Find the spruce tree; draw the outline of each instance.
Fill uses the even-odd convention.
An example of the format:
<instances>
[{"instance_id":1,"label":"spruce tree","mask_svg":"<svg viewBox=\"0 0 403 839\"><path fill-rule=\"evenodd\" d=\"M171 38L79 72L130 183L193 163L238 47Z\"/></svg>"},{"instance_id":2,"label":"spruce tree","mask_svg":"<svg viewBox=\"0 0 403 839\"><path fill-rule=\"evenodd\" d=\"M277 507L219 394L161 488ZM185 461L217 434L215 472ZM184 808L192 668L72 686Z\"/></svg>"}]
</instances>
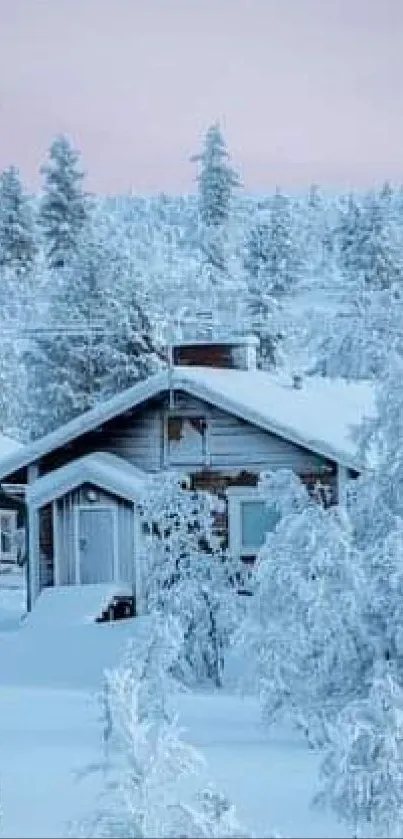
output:
<instances>
[{"instance_id":1,"label":"spruce tree","mask_svg":"<svg viewBox=\"0 0 403 839\"><path fill-rule=\"evenodd\" d=\"M234 191L241 186L239 176L230 164L230 157L219 124L217 123L209 128L206 134L202 152L193 156L191 160L199 164L199 172L197 176L199 224L198 237L198 248L200 261L199 274L206 283L208 304L207 311L212 321L219 321L225 329L225 319L234 319L236 313L231 310L231 302L234 298L233 294L234 280L233 256L234 252L232 213Z\"/></svg>"},{"instance_id":2,"label":"spruce tree","mask_svg":"<svg viewBox=\"0 0 403 839\"><path fill-rule=\"evenodd\" d=\"M32 437L37 437L53 429L155 371L161 362L154 345L152 328L130 276L126 272L127 266L122 255L105 241L92 226L88 225L86 233L82 238L79 250L70 264L58 272L58 282L53 285L46 316L46 324L40 324L25 357L30 392L29 419Z\"/></svg>"},{"instance_id":3,"label":"spruce tree","mask_svg":"<svg viewBox=\"0 0 403 839\"><path fill-rule=\"evenodd\" d=\"M192 156L191 161L200 163L200 171L197 177L199 196L199 205L201 218L206 227L222 227L229 220L231 202L233 191L241 185L239 176L229 163L230 157L219 124L217 123L209 128L205 137L204 148L201 153Z\"/></svg>"},{"instance_id":4,"label":"spruce tree","mask_svg":"<svg viewBox=\"0 0 403 839\"><path fill-rule=\"evenodd\" d=\"M341 270L346 281L364 289L378 291L390 288L401 281L402 273L402 262L398 239L398 227L394 214L394 205L390 188L386 186L379 193L370 192L359 202L353 194L349 195L346 207L342 208L338 228L339 257Z\"/></svg>"},{"instance_id":5,"label":"spruce tree","mask_svg":"<svg viewBox=\"0 0 403 839\"><path fill-rule=\"evenodd\" d=\"M32 209L28 196L24 192L19 173L15 167L11 166L0 174L0 269L7 269L18 275L26 274L33 268L37 251L34 220Z\"/></svg>"},{"instance_id":6,"label":"spruce tree","mask_svg":"<svg viewBox=\"0 0 403 839\"><path fill-rule=\"evenodd\" d=\"M44 189L39 212L39 222L42 230L49 267L58 269L62 268L70 263L78 250L80 238L88 217L88 199L83 190L83 182L84 174L79 165L79 156L65 136L57 136L50 148L47 163L42 166L41 171L45 178Z\"/></svg>"}]
</instances>

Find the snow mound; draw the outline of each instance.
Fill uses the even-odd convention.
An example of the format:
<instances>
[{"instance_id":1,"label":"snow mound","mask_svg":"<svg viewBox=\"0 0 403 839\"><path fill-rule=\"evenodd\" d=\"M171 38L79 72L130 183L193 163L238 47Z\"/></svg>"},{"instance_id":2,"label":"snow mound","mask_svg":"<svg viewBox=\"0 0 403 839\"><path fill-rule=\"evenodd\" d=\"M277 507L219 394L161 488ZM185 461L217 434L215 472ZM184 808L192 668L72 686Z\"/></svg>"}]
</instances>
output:
<instances>
[{"instance_id":1,"label":"snow mound","mask_svg":"<svg viewBox=\"0 0 403 839\"><path fill-rule=\"evenodd\" d=\"M52 588L44 591L38 599L33 610L14 632L0 632L0 686L10 685L23 687L100 690L105 669L117 666L128 642L145 637L142 633L148 633L150 625L150 616L145 616L113 622L97 623L94 619L115 594L127 593L127 589L115 585L97 584L85 586Z\"/></svg>"},{"instance_id":2,"label":"snow mound","mask_svg":"<svg viewBox=\"0 0 403 839\"><path fill-rule=\"evenodd\" d=\"M33 610L27 617L25 624L30 630L55 629L62 627L71 627L94 622L108 606L116 595L132 595L131 586L120 585L111 583L101 583L78 586L66 586L50 587L43 590L36 601Z\"/></svg>"}]
</instances>

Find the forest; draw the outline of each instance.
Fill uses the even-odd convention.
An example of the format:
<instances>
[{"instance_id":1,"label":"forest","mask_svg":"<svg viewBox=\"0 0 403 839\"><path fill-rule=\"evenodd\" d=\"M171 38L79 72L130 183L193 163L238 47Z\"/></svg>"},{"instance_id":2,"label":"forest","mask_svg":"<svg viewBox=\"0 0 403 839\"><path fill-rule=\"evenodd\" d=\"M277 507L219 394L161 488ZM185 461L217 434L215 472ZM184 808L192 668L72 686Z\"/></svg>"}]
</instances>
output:
<instances>
[{"instance_id":1,"label":"forest","mask_svg":"<svg viewBox=\"0 0 403 839\"><path fill-rule=\"evenodd\" d=\"M259 488L266 503L277 508L276 526L267 535L249 581L253 597L243 599L234 595L234 560L214 538L214 499L206 493L185 491L177 476L158 474L143 502L144 533L148 533L147 610L155 619L152 631L104 681L106 806L90 815L81 835L246 836L236 821L230 802L220 793L202 790L193 809L185 806L177 782L194 770L199 757L181 739L169 701L173 680L186 688L209 684L213 692L222 688L228 652L236 650L243 662L239 690L256 695L267 728L287 718L322 758L316 805L331 808L354 836L403 835L403 637L401 615L403 588L403 406L402 375L403 187L385 183L365 192L330 193L314 184L303 194L286 195L279 186L271 195L247 195L218 123L207 129L202 149L194 155L195 193L187 196L89 196L81 156L65 135L54 138L42 169L42 190L36 195L28 194L14 165L0 175L0 293L1 297L0 430L25 442L40 436L166 365L168 345L179 338L251 333L260 337L259 366L266 371L371 381L376 392L377 414L356 432L367 470L348 487L345 503L329 506L309 494L296 476L284 470L261 475Z\"/></svg>"},{"instance_id":2,"label":"forest","mask_svg":"<svg viewBox=\"0 0 403 839\"><path fill-rule=\"evenodd\" d=\"M286 367L298 373L373 379L383 370L392 341L400 347L400 306L403 263L403 187L386 183L365 193L330 194L314 183L305 194L286 195L279 186L272 195L246 195L218 123L207 130L201 151L192 158L195 169L195 193L184 196L88 195L85 186L85 171L80 155L66 136L55 137L41 170L42 188L38 195L29 195L14 164L0 174L0 277L2 346L0 352L0 430L25 442L41 435L166 364L168 344L176 338L251 332L261 337L259 364L264 368Z\"/></svg>"}]
</instances>

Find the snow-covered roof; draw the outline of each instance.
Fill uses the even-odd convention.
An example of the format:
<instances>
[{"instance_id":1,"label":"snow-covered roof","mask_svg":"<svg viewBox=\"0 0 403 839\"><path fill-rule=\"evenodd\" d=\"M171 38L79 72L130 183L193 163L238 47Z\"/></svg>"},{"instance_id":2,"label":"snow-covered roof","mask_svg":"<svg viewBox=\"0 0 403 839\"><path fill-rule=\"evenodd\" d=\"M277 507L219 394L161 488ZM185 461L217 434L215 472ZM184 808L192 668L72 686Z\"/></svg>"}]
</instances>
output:
<instances>
[{"instance_id":1,"label":"snow-covered roof","mask_svg":"<svg viewBox=\"0 0 403 839\"><path fill-rule=\"evenodd\" d=\"M356 444L351 435L352 429L375 411L374 389L369 383L311 377L304 379L301 389L293 388L292 384L279 376L262 371L179 366L154 375L93 408L50 433L0 460L0 480L41 457L105 423L120 414L171 388L184 391L261 428L352 468L362 469L364 464L359 461Z\"/></svg>"},{"instance_id":2,"label":"snow-covered roof","mask_svg":"<svg viewBox=\"0 0 403 839\"><path fill-rule=\"evenodd\" d=\"M266 430L347 466L362 468L364 464L358 462L357 445L351 431L360 425L364 418L375 413L375 395L373 386L368 382L349 382L343 379L328 379L317 376L303 379L301 388L296 388L286 377L261 371L228 370L203 367L189 367L184 374L184 380L200 398L208 400L212 397L215 405Z\"/></svg>"},{"instance_id":3,"label":"snow-covered roof","mask_svg":"<svg viewBox=\"0 0 403 839\"><path fill-rule=\"evenodd\" d=\"M4 434L0 434L0 459L7 456L11 453L23 448L23 444Z\"/></svg>"},{"instance_id":4,"label":"snow-covered roof","mask_svg":"<svg viewBox=\"0 0 403 839\"><path fill-rule=\"evenodd\" d=\"M139 500L147 479L146 474L118 456L110 453L102 452L95 452L79 458L43 476L27 488L27 499L34 506L39 507L63 495L84 483L91 483L126 500L135 502Z\"/></svg>"}]
</instances>

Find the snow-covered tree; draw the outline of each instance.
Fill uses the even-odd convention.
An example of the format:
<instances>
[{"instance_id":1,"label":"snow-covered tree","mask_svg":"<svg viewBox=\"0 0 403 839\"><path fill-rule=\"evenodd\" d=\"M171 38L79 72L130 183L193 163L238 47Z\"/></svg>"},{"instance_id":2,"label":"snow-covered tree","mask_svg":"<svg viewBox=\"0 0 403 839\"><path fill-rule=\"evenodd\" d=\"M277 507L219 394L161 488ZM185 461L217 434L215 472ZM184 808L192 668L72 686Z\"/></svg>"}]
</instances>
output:
<instances>
[{"instance_id":1,"label":"snow-covered tree","mask_svg":"<svg viewBox=\"0 0 403 839\"><path fill-rule=\"evenodd\" d=\"M92 226L88 226L86 236L82 238L79 249L69 265L58 271L57 284L51 287L45 325L40 324L26 354L26 359L30 396L30 424L33 437L43 434L90 408L102 399L106 399L155 371L161 364L154 342L151 325L144 310L135 286L127 272L127 264L123 256L99 236Z\"/></svg>"},{"instance_id":2,"label":"snow-covered tree","mask_svg":"<svg viewBox=\"0 0 403 839\"><path fill-rule=\"evenodd\" d=\"M238 175L230 164L230 159L220 127L218 123L209 128L205 137L204 147L201 153L194 156L190 160L200 164L197 178L198 186L198 210L199 214L196 241L199 262L198 273L202 275L208 291L208 308L213 316L217 312L224 313L232 301L234 284L238 271L234 251L234 191L241 186Z\"/></svg>"},{"instance_id":3,"label":"snow-covered tree","mask_svg":"<svg viewBox=\"0 0 403 839\"><path fill-rule=\"evenodd\" d=\"M305 263L310 277L322 282L333 278L333 263L335 244L334 225L331 212L332 206L331 202L326 199L318 185L313 184L310 188L303 207L304 217L301 221L301 235L304 240L305 252Z\"/></svg>"},{"instance_id":4,"label":"snow-covered tree","mask_svg":"<svg viewBox=\"0 0 403 839\"><path fill-rule=\"evenodd\" d=\"M401 353L391 351L388 370L378 391L377 412L365 422L361 430L362 450L372 468L358 479L349 500L349 517L354 547L361 552L361 595L357 599L356 626L363 640L360 646L361 667L354 676L356 681L355 692L328 729L330 741L322 769L322 788L317 800L333 807L341 818L348 822L355 835L374 836L399 836L402 830L402 753L403 695L402 691L403 637L401 621L401 604L403 593L403 568L401 558L401 548L403 537L403 502L402 395L399 383L403 368Z\"/></svg>"},{"instance_id":5,"label":"snow-covered tree","mask_svg":"<svg viewBox=\"0 0 403 839\"><path fill-rule=\"evenodd\" d=\"M388 367L388 358L391 345L396 344L403 346L401 323L403 308L402 288L400 283L382 289L372 288L357 281L349 288L341 291L338 301L334 308L306 311L291 320L290 329L282 348L290 353L290 345L294 347L294 355L302 347L304 351L306 372L331 377L341 377L352 380L370 379L376 381L383 376Z\"/></svg>"},{"instance_id":6,"label":"snow-covered tree","mask_svg":"<svg viewBox=\"0 0 403 839\"><path fill-rule=\"evenodd\" d=\"M44 176L44 187L40 204L38 220L44 241L49 267L59 269L71 263L78 251L82 233L88 218L88 198L83 189L84 174L79 165L79 155L66 136L62 135L55 138L50 147L47 161L41 168L41 172Z\"/></svg>"},{"instance_id":7,"label":"snow-covered tree","mask_svg":"<svg viewBox=\"0 0 403 839\"><path fill-rule=\"evenodd\" d=\"M360 432L362 455L372 467L357 480L350 506L350 516L354 541L364 558L366 600L365 620L374 662L378 659L386 659L394 664L396 674L401 674L403 663L403 633L401 628L400 607L403 590L403 568L401 560L401 547L403 536L403 435L403 399L400 381L403 371L403 360L400 353L391 351L387 370L377 395L376 410L373 416L368 418Z\"/></svg>"},{"instance_id":8,"label":"snow-covered tree","mask_svg":"<svg viewBox=\"0 0 403 839\"><path fill-rule=\"evenodd\" d=\"M401 837L403 830L403 690L387 670L376 673L366 698L348 703L329 730L331 740L321 771L321 788L316 798L317 805L330 806L356 837Z\"/></svg>"},{"instance_id":9,"label":"snow-covered tree","mask_svg":"<svg viewBox=\"0 0 403 839\"><path fill-rule=\"evenodd\" d=\"M290 216L285 220L286 198L278 190L273 198L270 210L260 214L252 227L246 243L244 265L249 278L248 284L252 310L258 312L261 316L266 313L269 299L284 291L285 287L282 277L283 271L289 259L289 255L286 251L290 233Z\"/></svg>"},{"instance_id":10,"label":"snow-covered tree","mask_svg":"<svg viewBox=\"0 0 403 839\"><path fill-rule=\"evenodd\" d=\"M200 171L197 179L199 190L199 204L201 219L207 227L222 227L227 223L230 215L232 197L235 189L240 187L240 178L229 162L230 158L219 124L217 122L208 129L205 138L203 151L191 157L192 162L200 163Z\"/></svg>"},{"instance_id":11,"label":"snow-covered tree","mask_svg":"<svg viewBox=\"0 0 403 839\"><path fill-rule=\"evenodd\" d=\"M234 584L237 567L221 546L219 537L215 532L214 522L215 514L221 510L223 503L206 491L186 489L186 480L173 473L164 473L153 480L142 506L142 514L149 540L147 571L144 577L145 596L148 610L156 609L179 617L184 633L184 648L181 660L182 671L185 678L195 680L212 679L220 686L224 652L236 622L237 611L240 607Z\"/></svg>"},{"instance_id":12,"label":"snow-covered tree","mask_svg":"<svg viewBox=\"0 0 403 839\"><path fill-rule=\"evenodd\" d=\"M268 250L268 258L265 270L265 276L268 290L275 295L294 290L298 285L302 269L301 260L296 241L293 223L292 207L290 198L277 189L271 201Z\"/></svg>"},{"instance_id":13,"label":"snow-covered tree","mask_svg":"<svg viewBox=\"0 0 403 839\"><path fill-rule=\"evenodd\" d=\"M245 245L244 266L246 277L246 301L244 318L245 328L249 327L260 338L259 359L259 366L266 368L272 367L275 361L277 345L282 336L280 327L286 322L282 313L282 307L287 305L283 295L295 291L301 278L302 260L295 234L295 230L290 199L277 190L270 202L269 206L260 211L250 231Z\"/></svg>"},{"instance_id":14,"label":"snow-covered tree","mask_svg":"<svg viewBox=\"0 0 403 839\"><path fill-rule=\"evenodd\" d=\"M359 251L359 236L361 225L362 211L362 204L354 193L349 193L346 200L341 203L336 231L337 235L338 251L339 261L341 270L350 290L350 286L354 284L358 279L359 261L360 256Z\"/></svg>"},{"instance_id":15,"label":"snow-covered tree","mask_svg":"<svg viewBox=\"0 0 403 839\"><path fill-rule=\"evenodd\" d=\"M180 630L177 621L171 617L166 622L156 614L147 623L143 637L137 636L122 663L105 674L105 689L103 695L103 711L105 723L103 756L100 767L103 781L102 790L97 810L91 817L75 827L75 833L84 837L135 837L141 839L158 836L170 839L181 836L189 838L223 836L236 838L245 835L236 819L234 811L226 798L207 786L204 780L205 769L202 756L184 741L172 705L172 678L170 674L180 646Z\"/></svg>"},{"instance_id":16,"label":"snow-covered tree","mask_svg":"<svg viewBox=\"0 0 403 839\"><path fill-rule=\"evenodd\" d=\"M37 250L35 225L33 211L29 198L25 193L22 185L19 172L15 167L11 166L0 174L0 269L6 268L15 273L16 279L30 272L34 266Z\"/></svg>"},{"instance_id":17,"label":"snow-covered tree","mask_svg":"<svg viewBox=\"0 0 403 839\"><path fill-rule=\"evenodd\" d=\"M402 281L402 255L399 251L399 240L398 227L394 211L394 202L389 188L385 187L381 192L370 192L360 200L353 194L349 194L346 205L341 207L340 216L337 232L341 269L348 283L354 285L365 286L372 290L382 290Z\"/></svg>"},{"instance_id":18,"label":"snow-covered tree","mask_svg":"<svg viewBox=\"0 0 403 839\"><path fill-rule=\"evenodd\" d=\"M355 618L362 577L359 560L352 546L349 523L345 513L334 507L325 508L318 497L311 497L295 475L284 470L265 475L261 484L262 497L273 514L273 527L259 553L252 600L248 614L237 638L248 659L255 663L251 673L260 696L264 718L270 724L280 715L288 716L305 729L311 742L324 738L327 723L354 692L360 677L363 641Z\"/></svg>"},{"instance_id":19,"label":"snow-covered tree","mask_svg":"<svg viewBox=\"0 0 403 839\"><path fill-rule=\"evenodd\" d=\"M22 356L17 334L11 329L10 320L1 313L0 318L0 330L2 337L0 348L0 432L24 441L24 405L26 401L26 395L24 369L22 363Z\"/></svg>"}]
</instances>

